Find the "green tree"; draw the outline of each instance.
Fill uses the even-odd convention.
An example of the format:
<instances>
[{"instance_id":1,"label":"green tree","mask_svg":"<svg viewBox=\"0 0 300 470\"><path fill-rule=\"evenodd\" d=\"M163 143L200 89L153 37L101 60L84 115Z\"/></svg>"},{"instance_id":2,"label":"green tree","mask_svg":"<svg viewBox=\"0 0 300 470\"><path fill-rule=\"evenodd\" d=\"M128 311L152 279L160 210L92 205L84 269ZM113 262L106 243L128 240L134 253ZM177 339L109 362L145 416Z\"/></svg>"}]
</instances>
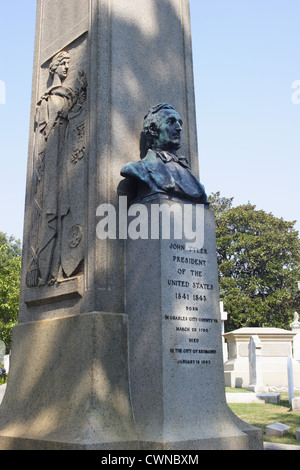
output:
<instances>
[{"instance_id":1,"label":"green tree","mask_svg":"<svg viewBox=\"0 0 300 470\"><path fill-rule=\"evenodd\" d=\"M21 242L13 237L9 237L0 231L0 339L5 342L7 349L9 349L11 344L13 326L17 323L19 300L20 281L21 261Z\"/></svg>"},{"instance_id":2,"label":"green tree","mask_svg":"<svg viewBox=\"0 0 300 470\"><path fill-rule=\"evenodd\" d=\"M293 318L294 311L300 308L300 294L297 287L297 282L300 278L300 246L299 233L294 229L295 222L287 222L261 210L256 210L256 206L249 204L232 207L233 198L221 198L220 193L213 193L210 198L216 218L217 253L220 283L220 292L225 308L228 313L228 320L226 326L227 331L246 326L259 327L275 327L288 328Z\"/></svg>"}]
</instances>

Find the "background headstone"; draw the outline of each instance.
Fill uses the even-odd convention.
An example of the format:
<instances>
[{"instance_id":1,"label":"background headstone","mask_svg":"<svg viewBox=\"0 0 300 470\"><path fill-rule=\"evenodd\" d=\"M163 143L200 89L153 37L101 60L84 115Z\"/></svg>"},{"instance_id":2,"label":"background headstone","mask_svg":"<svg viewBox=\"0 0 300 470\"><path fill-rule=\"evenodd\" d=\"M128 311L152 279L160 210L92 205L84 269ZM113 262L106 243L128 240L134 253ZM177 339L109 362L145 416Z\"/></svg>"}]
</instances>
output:
<instances>
[{"instance_id":1,"label":"background headstone","mask_svg":"<svg viewBox=\"0 0 300 470\"><path fill-rule=\"evenodd\" d=\"M298 361L300 361L300 328L299 315L296 311L294 315L294 320L292 324L290 325L293 332L296 333L296 334L293 339L293 358Z\"/></svg>"},{"instance_id":2,"label":"background headstone","mask_svg":"<svg viewBox=\"0 0 300 470\"><path fill-rule=\"evenodd\" d=\"M292 357L289 357L287 360L287 369L288 381L288 385L289 401L290 405L292 405L292 401L294 398L294 379L293 366L293 362Z\"/></svg>"},{"instance_id":3,"label":"background headstone","mask_svg":"<svg viewBox=\"0 0 300 470\"><path fill-rule=\"evenodd\" d=\"M281 423L276 423L266 426L266 435L269 436L278 437L282 437L290 428L290 426L285 425Z\"/></svg>"},{"instance_id":4,"label":"background headstone","mask_svg":"<svg viewBox=\"0 0 300 470\"><path fill-rule=\"evenodd\" d=\"M10 365L10 355L8 354L9 355L5 355L3 359L4 367L5 368L7 373L9 373Z\"/></svg>"},{"instance_id":5,"label":"background headstone","mask_svg":"<svg viewBox=\"0 0 300 470\"><path fill-rule=\"evenodd\" d=\"M257 335L253 335L250 339L249 346L249 384L246 388L253 391L258 392L267 391L267 387L263 384L262 373L262 363L261 359L262 347L262 343L260 339Z\"/></svg>"},{"instance_id":6,"label":"background headstone","mask_svg":"<svg viewBox=\"0 0 300 470\"><path fill-rule=\"evenodd\" d=\"M223 335L224 335L225 331L225 321L227 320L228 316L227 312L224 311L224 302L221 301L220 303L221 319L221 328L222 334L223 352L223 360L225 363L228 359L228 348Z\"/></svg>"}]
</instances>

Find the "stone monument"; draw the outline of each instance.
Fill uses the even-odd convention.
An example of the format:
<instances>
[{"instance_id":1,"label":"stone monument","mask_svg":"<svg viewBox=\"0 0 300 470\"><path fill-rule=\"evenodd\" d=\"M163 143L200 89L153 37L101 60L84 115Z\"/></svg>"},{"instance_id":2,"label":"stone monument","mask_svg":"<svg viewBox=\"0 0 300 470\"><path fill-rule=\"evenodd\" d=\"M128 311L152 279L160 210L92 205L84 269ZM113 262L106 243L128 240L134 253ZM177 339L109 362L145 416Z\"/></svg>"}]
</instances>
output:
<instances>
[{"instance_id":1,"label":"stone monument","mask_svg":"<svg viewBox=\"0 0 300 470\"><path fill-rule=\"evenodd\" d=\"M262 449L261 433L237 418L228 408L225 398L214 221L203 187L199 182L188 0L38 0L25 215L19 321L13 332L10 372L5 396L0 409L0 449L83 449L118 450L131 449ZM164 209L177 222L168 237L160 224L152 224L151 237L145 237L141 227ZM124 235L125 198L131 203L127 214L141 213ZM102 216L111 210L116 219L108 217L108 226L119 220L119 233L103 230ZM141 119L150 108L150 125L141 132ZM186 228L178 238L181 214ZM152 114L161 119L153 125ZM181 146L184 157L176 154Z\"/></svg>"}]
</instances>

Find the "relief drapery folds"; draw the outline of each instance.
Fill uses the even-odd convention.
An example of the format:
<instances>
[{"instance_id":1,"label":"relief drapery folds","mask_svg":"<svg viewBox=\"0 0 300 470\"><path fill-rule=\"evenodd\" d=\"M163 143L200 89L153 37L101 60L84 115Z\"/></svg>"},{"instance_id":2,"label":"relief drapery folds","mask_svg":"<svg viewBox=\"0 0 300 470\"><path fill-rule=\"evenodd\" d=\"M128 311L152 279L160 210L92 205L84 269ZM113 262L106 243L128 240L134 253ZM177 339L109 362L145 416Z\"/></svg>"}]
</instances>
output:
<instances>
[{"instance_id":1,"label":"relief drapery folds","mask_svg":"<svg viewBox=\"0 0 300 470\"><path fill-rule=\"evenodd\" d=\"M84 167L82 163L86 154L85 105L87 93L87 81L85 71L78 71L76 82L73 88L64 84L68 76L70 61L70 54L66 50L54 55L49 67L51 85L38 101L36 110L34 160L31 209L31 252L26 279L27 287L36 287L63 281L81 272L83 257L84 196L83 192L84 178Z\"/></svg>"}]
</instances>

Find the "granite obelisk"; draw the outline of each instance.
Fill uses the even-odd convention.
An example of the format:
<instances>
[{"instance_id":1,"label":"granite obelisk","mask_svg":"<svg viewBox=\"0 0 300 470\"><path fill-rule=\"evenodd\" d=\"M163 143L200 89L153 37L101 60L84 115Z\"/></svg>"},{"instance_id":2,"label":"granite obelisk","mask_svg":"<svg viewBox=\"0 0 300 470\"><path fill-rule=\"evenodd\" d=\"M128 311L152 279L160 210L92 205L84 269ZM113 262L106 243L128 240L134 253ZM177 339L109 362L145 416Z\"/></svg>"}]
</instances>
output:
<instances>
[{"instance_id":1,"label":"granite obelisk","mask_svg":"<svg viewBox=\"0 0 300 470\"><path fill-rule=\"evenodd\" d=\"M177 428L181 414L173 415L182 389L199 385L186 383L194 372L190 368L180 369L187 356L181 356L180 347L171 345L174 324L164 309L169 295L163 282L173 279L172 271L157 277L157 295L163 303L156 303L154 326L159 334L164 333L164 343L156 337L156 352L162 348L165 367L172 363L171 376L164 370L154 389L146 389L151 404L157 399L156 417L161 411L169 416L166 425L145 422L149 415L139 394L138 373L146 352L139 353L136 335L143 326L133 305L139 289L132 290L135 281L133 261L138 245L131 247L132 240L125 246L124 237L99 237L99 207L113 207L119 217L119 198L122 182L121 169L144 152L141 143L141 119L154 104L168 102L179 110L186 127L180 149L185 157L183 165L198 178L198 164L189 7L189 0L45 0L37 0L37 13L26 197L19 321L13 332L10 372L5 396L0 409L0 449L109 449L258 448L261 442L257 432L231 414L224 400L224 390L220 390L213 410L215 423L223 413L228 435L201 435L205 422L197 429L197 419L181 433ZM151 265L159 267L164 259L170 266L170 249L160 246ZM141 279L145 286L145 298L151 298L147 285L147 272L154 275L138 254ZM219 351L218 342L195 349ZM202 402L207 395L200 392L199 411L208 405ZM168 393L178 395L172 406L168 404ZM177 328L192 328L179 318ZM150 262L148 248L144 246L145 263ZM192 280L180 278L176 282L188 284ZM219 320L212 310L210 318ZM143 315L148 312L142 301ZM215 285L216 281L207 281L206 285ZM210 413L200 414L206 420ZM172 268L177 266L171 257ZM156 364L162 364L160 355Z\"/></svg>"}]
</instances>

